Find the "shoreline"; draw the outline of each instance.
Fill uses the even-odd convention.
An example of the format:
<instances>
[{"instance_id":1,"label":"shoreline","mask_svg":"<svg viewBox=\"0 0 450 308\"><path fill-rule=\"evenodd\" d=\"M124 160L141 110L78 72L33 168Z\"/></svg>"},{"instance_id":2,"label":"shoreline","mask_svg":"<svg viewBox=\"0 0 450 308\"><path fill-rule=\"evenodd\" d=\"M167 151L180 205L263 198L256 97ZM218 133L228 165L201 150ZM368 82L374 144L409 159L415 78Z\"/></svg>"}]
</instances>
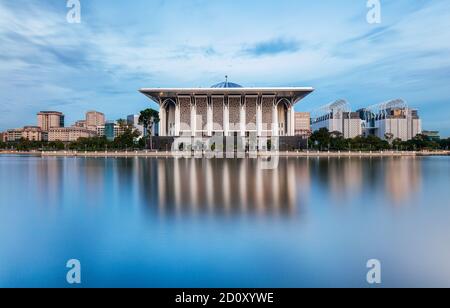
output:
<instances>
[{"instance_id":1,"label":"shoreline","mask_svg":"<svg viewBox=\"0 0 450 308\"><path fill-rule=\"evenodd\" d=\"M200 152L192 153L181 152L175 153L163 151L159 152L141 151L118 151L110 152L96 151L92 152L78 151L47 151L43 152L39 151L30 152L14 151L0 151L0 155L7 155L49 157L112 157L149 157L160 158L181 157L204 158L206 157ZM274 153L268 152L261 152L257 153L256 157L265 157L277 155L280 157L413 157L436 156L450 156L450 151L421 152L399 151L380 151L364 152L356 151L350 152L346 151L336 152L301 151L292 151L288 152L283 151ZM236 153L223 153L223 157L229 156L236 157ZM250 156L247 152L246 157ZM254 153L251 157L255 157Z\"/></svg>"}]
</instances>

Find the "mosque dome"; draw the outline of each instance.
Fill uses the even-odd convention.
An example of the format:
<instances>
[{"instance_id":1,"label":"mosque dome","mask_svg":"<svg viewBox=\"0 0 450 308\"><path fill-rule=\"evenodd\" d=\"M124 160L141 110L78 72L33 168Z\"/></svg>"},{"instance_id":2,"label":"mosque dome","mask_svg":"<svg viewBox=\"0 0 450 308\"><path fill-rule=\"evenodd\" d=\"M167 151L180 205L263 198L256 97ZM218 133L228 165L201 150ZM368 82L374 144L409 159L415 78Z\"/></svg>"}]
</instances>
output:
<instances>
[{"instance_id":1,"label":"mosque dome","mask_svg":"<svg viewBox=\"0 0 450 308\"><path fill-rule=\"evenodd\" d=\"M216 84L210 87L213 88L244 88L241 85L234 83L228 81L228 77L225 78L227 79L223 82Z\"/></svg>"}]
</instances>

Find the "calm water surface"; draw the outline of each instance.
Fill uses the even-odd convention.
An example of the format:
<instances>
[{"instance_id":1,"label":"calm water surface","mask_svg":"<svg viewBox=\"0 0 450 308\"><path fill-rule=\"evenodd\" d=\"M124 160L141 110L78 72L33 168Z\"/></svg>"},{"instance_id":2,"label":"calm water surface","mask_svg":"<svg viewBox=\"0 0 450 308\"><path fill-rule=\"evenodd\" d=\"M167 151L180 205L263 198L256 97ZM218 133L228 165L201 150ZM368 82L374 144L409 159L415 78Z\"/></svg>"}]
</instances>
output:
<instances>
[{"instance_id":1,"label":"calm water surface","mask_svg":"<svg viewBox=\"0 0 450 308\"><path fill-rule=\"evenodd\" d=\"M366 261L375 258L381 260L383 286L450 286L450 157L420 158L320 158L282 158L277 170L261 170L259 160L211 160L126 158L52 158L0 156L0 287L66 287L66 261L73 258L80 259L82 266L82 286L89 287L322 287L366 286Z\"/></svg>"}]
</instances>

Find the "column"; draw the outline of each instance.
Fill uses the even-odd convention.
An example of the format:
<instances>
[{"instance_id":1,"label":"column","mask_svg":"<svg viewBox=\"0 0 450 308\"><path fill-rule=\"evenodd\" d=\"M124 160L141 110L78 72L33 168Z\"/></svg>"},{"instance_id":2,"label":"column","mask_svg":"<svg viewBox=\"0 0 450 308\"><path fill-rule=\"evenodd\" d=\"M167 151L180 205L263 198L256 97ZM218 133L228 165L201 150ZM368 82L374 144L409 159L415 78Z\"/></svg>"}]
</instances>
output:
<instances>
[{"instance_id":1,"label":"column","mask_svg":"<svg viewBox=\"0 0 450 308\"><path fill-rule=\"evenodd\" d=\"M274 104L273 107L273 111L272 128L272 136L279 136L278 118L278 114L277 105Z\"/></svg>"},{"instance_id":2,"label":"column","mask_svg":"<svg viewBox=\"0 0 450 308\"><path fill-rule=\"evenodd\" d=\"M291 107L291 127L290 136L295 136L295 110L293 104Z\"/></svg>"},{"instance_id":3,"label":"column","mask_svg":"<svg viewBox=\"0 0 450 308\"><path fill-rule=\"evenodd\" d=\"M196 108L195 101L192 97L191 99L191 125L190 123L191 129L191 136L195 137L196 133Z\"/></svg>"},{"instance_id":4,"label":"column","mask_svg":"<svg viewBox=\"0 0 450 308\"><path fill-rule=\"evenodd\" d=\"M213 126L213 114L212 101L209 97L208 99L207 116L207 134L208 136L212 136Z\"/></svg>"},{"instance_id":5,"label":"column","mask_svg":"<svg viewBox=\"0 0 450 308\"><path fill-rule=\"evenodd\" d=\"M177 100L175 108L175 136L180 136L180 125L181 121L180 110L180 102Z\"/></svg>"},{"instance_id":6,"label":"column","mask_svg":"<svg viewBox=\"0 0 450 308\"><path fill-rule=\"evenodd\" d=\"M166 134L165 127L166 129L165 121L166 115L165 108L161 106L160 105L160 110L159 115L160 119L159 134L161 136L166 136Z\"/></svg>"},{"instance_id":7,"label":"column","mask_svg":"<svg viewBox=\"0 0 450 308\"><path fill-rule=\"evenodd\" d=\"M245 137L246 125L246 101L244 98L243 102L240 107L240 133L241 137Z\"/></svg>"},{"instance_id":8,"label":"column","mask_svg":"<svg viewBox=\"0 0 450 308\"><path fill-rule=\"evenodd\" d=\"M289 106L287 109L287 114L286 119L287 117L287 121L286 126L287 124L286 131L286 136L292 136L291 129L292 123L291 119L292 120L291 116L292 112L292 106Z\"/></svg>"},{"instance_id":9,"label":"column","mask_svg":"<svg viewBox=\"0 0 450 308\"><path fill-rule=\"evenodd\" d=\"M257 104L256 115L257 136L260 137L262 136L262 98L258 98Z\"/></svg>"},{"instance_id":10,"label":"column","mask_svg":"<svg viewBox=\"0 0 450 308\"><path fill-rule=\"evenodd\" d=\"M228 98L225 98L224 96L224 116L223 114L224 122L224 136L229 136L229 113Z\"/></svg>"}]
</instances>

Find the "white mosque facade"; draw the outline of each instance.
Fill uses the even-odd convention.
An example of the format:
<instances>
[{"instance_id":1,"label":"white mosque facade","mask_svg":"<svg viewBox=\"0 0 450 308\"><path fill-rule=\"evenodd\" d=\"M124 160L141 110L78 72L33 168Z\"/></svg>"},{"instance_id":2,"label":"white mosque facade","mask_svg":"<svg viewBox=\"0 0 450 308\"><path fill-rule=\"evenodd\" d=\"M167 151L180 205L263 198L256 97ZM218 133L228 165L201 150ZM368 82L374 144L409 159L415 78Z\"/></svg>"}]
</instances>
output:
<instances>
[{"instance_id":1,"label":"white mosque facade","mask_svg":"<svg viewBox=\"0 0 450 308\"><path fill-rule=\"evenodd\" d=\"M294 106L315 90L310 87L283 87L251 88L243 87L237 84L226 81L208 88L144 88L139 91L159 105L160 111L159 135L172 137L185 136L202 137L218 135L227 136L239 136L244 137L255 133L258 137L295 136Z\"/></svg>"}]
</instances>

